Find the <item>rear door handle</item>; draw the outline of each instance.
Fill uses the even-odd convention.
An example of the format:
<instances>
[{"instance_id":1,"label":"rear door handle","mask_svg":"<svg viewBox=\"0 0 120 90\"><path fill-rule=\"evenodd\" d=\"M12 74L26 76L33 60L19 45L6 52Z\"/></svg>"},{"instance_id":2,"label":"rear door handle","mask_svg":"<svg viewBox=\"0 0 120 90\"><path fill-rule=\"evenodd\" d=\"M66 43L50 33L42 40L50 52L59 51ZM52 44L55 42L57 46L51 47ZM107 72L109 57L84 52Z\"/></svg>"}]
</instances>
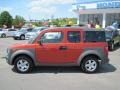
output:
<instances>
[{"instance_id":1,"label":"rear door handle","mask_svg":"<svg viewBox=\"0 0 120 90\"><path fill-rule=\"evenodd\" d=\"M59 50L67 50L68 49L67 46L61 46L60 45Z\"/></svg>"}]
</instances>

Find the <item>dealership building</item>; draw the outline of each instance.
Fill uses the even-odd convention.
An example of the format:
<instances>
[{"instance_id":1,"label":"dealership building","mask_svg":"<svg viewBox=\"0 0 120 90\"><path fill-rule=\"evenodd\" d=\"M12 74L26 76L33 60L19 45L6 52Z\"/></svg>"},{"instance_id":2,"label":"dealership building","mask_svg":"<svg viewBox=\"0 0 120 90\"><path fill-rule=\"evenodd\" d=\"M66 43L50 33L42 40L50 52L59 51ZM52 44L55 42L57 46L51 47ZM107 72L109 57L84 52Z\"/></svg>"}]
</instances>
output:
<instances>
[{"instance_id":1,"label":"dealership building","mask_svg":"<svg viewBox=\"0 0 120 90\"><path fill-rule=\"evenodd\" d=\"M78 17L78 23L84 22L85 23L89 23L87 22L93 21L95 23L99 22L100 26L101 24L103 28L104 28L109 25L110 25L114 22L116 21L120 22L120 0L94 0L91 2L88 1L90 0L86 0L80 1L82 0L76 0L76 1L72 6L73 13L74 11Z\"/></svg>"}]
</instances>

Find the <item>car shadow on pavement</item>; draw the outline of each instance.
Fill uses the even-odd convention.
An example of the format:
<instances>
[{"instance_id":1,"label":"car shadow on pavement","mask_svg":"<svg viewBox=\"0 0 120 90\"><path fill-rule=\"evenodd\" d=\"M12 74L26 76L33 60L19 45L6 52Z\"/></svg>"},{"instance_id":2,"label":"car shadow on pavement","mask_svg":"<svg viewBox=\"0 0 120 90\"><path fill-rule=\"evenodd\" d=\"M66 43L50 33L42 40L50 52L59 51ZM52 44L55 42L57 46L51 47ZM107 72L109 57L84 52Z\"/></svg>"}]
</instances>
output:
<instances>
[{"instance_id":1,"label":"car shadow on pavement","mask_svg":"<svg viewBox=\"0 0 120 90\"><path fill-rule=\"evenodd\" d=\"M118 69L116 67L111 64L104 64L106 65L102 65L98 71L97 73L105 73L114 72Z\"/></svg>"},{"instance_id":2,"label":"car shadow on pavement","mask_svg":"<svg viewBox=\"0 0 120 90\"><path fill-rule=\"evenodd\" d=\"M80 69L80 67L76 66L72 67L68 66L70 67L56 66L38 66L40 67L35 67L33 71L27 74L31 74L42 73L52 73L56 74L63 73L83 73ZM115 67L111 64L105 64L107 65L102 65L98 71L99 72L97 72L94 74L98 73L96 74L105 73L115 72L117 70L116 67ZM12 70L15 72L15 71L13 68Z\"/></svg>"}]
</instances>

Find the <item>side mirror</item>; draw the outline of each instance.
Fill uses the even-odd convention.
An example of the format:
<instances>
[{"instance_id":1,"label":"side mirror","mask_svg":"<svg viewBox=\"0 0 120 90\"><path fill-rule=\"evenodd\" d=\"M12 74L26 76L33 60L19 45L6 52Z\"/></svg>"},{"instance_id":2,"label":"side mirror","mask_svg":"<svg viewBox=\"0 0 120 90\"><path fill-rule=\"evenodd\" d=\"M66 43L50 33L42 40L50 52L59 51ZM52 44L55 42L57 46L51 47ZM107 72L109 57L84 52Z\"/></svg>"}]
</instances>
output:
<instances>
[{"instance_id":1,"label":"side mirror","mask_svg":"<svg viewBox=\"0 0 120 90\"><path fill-rule=\"evenodd\" d=\"M45 40L41 39L37 41L42 47L44 42L44 41Z\"/></svg>"}]
</instances>

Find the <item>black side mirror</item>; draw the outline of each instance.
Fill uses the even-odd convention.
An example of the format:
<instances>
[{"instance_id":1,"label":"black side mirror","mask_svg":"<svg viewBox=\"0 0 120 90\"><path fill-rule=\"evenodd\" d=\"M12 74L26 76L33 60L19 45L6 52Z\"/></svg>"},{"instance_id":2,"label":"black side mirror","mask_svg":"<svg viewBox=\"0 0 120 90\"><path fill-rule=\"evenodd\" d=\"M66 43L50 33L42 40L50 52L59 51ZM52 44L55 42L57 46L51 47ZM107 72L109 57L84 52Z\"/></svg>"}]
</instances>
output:
<instances>
[{"instance_id":1,"label":"black side mirror","mask_svg":"<svg viewBox=\"0 0 120 90\"><path fill-rule=\"evenodd\" d=\"M45 40L41 39L37 41L42 47L44 42L44 41Z\"/></svg>"}]
</instances>

